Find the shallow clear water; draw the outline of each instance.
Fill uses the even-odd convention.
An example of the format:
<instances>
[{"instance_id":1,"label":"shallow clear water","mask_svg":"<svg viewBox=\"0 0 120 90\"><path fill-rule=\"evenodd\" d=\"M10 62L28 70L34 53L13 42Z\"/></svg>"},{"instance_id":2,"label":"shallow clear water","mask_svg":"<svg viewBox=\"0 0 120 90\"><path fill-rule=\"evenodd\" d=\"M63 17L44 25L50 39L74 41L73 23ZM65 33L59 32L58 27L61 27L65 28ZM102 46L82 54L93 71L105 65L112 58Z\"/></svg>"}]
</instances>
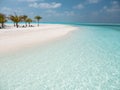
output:
<instances>
[{"instance_id":1,"label":"shallow clear water","mask_svg":"<svg viewBox=\"0 0 120 90\"><path fill-rule=\"evenodd\" d=\"M72 32L72 33L65 37L61 39L43 46L39 46L26 51L0 57L0 90L120 90L120 26L95 26L91 25L93 26L80 26L80 29Z\"/></svg>"}]
</instances>

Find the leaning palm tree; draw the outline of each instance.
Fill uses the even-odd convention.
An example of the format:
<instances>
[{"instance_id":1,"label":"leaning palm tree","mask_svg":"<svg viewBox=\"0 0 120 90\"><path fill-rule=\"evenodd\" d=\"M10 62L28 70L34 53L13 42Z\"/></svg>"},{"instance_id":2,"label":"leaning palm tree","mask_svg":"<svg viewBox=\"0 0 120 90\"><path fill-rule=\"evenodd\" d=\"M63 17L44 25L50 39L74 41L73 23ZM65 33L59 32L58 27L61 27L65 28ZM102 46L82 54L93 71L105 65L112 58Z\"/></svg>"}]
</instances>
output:
<instances>
[{"instance_id":1,"label":"leaning palm tree","mask_svg":"<svg viewBox=\"0 0 120 90\"><path fill-rule=\"evenodd\" d=\"M4 28L4 24L7 20L6 21L6 16L4 14L0 13L0 18L1 28Z\"/></svg>"},{"instance_id":2,"label":"leaning palm tree","mask_svg":"<svg viewBox=\"0 0 120 90\"><path fill-rule=\"evenodd\" d=\"M22 18L25 23L26 27L27 25L27 21L26 21L28 17L27 15L23 15Z\"/></svg>"},{"instance_id":3,"label":"leaning palm tree","mask_svg":"<svg viewBox=\"0 0 120 90\"><path fill-rule=\"evenodd\" d=\"M39 27L39 22L41 18L42 20L42 17L40 16L35 16L36 21L37 19L38 25Z\"/></svg>"},{"instance_id":4,"label":"leaning palm tree","mask_svg":"<svg viewBox=\"0 0 120 90\"><path fill-rule=\"evenodd\" d=\"M31 24L32 20L31 18L27 18L26 21L27 22L28 22L30 28L30 22Z\"/></svg>"}]
</instances>

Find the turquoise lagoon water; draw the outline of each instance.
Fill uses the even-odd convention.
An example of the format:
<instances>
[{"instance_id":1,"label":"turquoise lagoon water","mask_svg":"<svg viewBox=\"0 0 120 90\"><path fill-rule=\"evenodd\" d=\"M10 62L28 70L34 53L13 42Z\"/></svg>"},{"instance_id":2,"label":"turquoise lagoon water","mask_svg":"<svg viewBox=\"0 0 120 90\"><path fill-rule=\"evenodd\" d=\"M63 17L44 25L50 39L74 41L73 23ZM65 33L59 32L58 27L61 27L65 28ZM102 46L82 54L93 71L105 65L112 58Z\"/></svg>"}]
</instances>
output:
<instances>
[{"instance_id":1,"label":"turquoise lagoon water","mask_svg":"<svg viewBox=\"0 0 120 90\"><path fill-rule=\"evenodd\" d=\"M49 43L42 46L38 46L25 51L18 52L14 54L2 56L2 54L0 58L0 90L120 90L120 26L118 25L110 25L112 26L106 25L78 25L77 23L76 27L79 27L79 29L60 39L54 42Z\"/></svg>"}]
</instances>

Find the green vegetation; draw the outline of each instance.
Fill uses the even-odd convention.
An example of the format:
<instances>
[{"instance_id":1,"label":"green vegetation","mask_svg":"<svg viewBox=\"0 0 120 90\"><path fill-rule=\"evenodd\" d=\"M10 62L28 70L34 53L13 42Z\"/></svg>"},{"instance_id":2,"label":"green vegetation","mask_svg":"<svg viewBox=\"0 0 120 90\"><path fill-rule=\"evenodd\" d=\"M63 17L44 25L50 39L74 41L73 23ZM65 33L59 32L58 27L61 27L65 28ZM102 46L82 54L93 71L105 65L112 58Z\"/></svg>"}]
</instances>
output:
<instances>
[{"instance_id":1,"label":"green vegetation","mask_svg":"<svg viewBox=\"0 0 120 90\"><path fill-rule=\"evenodd\" d=\"M14 25L18 28L19 27L18 23L22 21L22 16L12 15L10 15L10 20L14 22Z\"/></svg>"},{"instance_id":2,"label":"green vegetation","mask_svg":"<svg viewBox=\"0 0 120 90\"><path fill-rule=\"evenodd\" d=\"M39 23L40 19L41 19L43 18L39 16L35 16L36 21L37 19L38 25L39 27Z\"/></svg>"},{"instance_id":3,"label":"green vegetation","mask_svg":"<svg viewBox=\"0 0 120 90\"><path fill-rule=\"evenodd\" d=\"M5 17L7 16L1 13L0 14L0 24L1 24L0 28L4 28L5 27L4 23L8 21L6 20L11 20L13 23L15 28L16 26L18 29L19 25L19 22L24 22L25 24L25 26L23 24L23 28L24 27L27 27L27 23L28 23L30 28L31 24L30 26L31 22L33 22L33 20L26 15L18 15L15 13L14 15L10 15L7 17ZM35 16L34 19L36 19L38 23L38 27L39 25L40 18L41 19L43 18L40 16Z\"/></svg>"},{"instance_id":4,"label":"green vegetation","mask_svg":"<svg viewBox=\"0 0 120 90\"><path fill-rule=\"evenodd\" d=\"M27 25L27 20L28 16L27 15L23 15L22 18L25 23L26 27Z\"/></svg>"},{"instance_id":5,"label":"green vegetation","mask_svg":"<svg viewBox=\"0 0 120 90\"><path fill-rule=\"evenodd\" d=\"M0 13L0 20L1 28L4 28L4 23L7 22L6 16L4 14Z\"/></svg>"},{"instance_id":6,"label":"green vegetation","mask_svg":"<svg viewBox=\"0 0 120 90\"><path fill-rule=\"evenodd\" d=\"M30 28L30 22L31 24L32 20L31 18L27 18L26 21L27 22L28 22Z\"/></svg>"}]
</instances>

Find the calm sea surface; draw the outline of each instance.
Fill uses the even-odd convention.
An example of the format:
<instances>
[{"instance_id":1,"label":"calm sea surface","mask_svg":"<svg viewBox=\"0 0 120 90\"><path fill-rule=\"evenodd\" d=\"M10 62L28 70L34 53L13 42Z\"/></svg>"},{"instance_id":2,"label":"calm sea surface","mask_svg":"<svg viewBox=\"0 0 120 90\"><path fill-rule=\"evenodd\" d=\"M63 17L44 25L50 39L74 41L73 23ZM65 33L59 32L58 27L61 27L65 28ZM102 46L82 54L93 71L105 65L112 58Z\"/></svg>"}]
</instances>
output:
<instances>
[{"instance_id":1,"label":"calm sea surface","mask_svg":"<svg viewBox=\"0 0 120 90\"><path fill-rule=\"evenodd\" d=\"M77 27L79 27L79 29L60 39L56 41L43 45L38 46L25 51L18 52L14 54L8 55L3 55L5 56L0 55L0 90L120 90L120 25L98 25L100 24L94 25L92 24L86 25L73 24Z\"/></svg>"}]
</instances>

